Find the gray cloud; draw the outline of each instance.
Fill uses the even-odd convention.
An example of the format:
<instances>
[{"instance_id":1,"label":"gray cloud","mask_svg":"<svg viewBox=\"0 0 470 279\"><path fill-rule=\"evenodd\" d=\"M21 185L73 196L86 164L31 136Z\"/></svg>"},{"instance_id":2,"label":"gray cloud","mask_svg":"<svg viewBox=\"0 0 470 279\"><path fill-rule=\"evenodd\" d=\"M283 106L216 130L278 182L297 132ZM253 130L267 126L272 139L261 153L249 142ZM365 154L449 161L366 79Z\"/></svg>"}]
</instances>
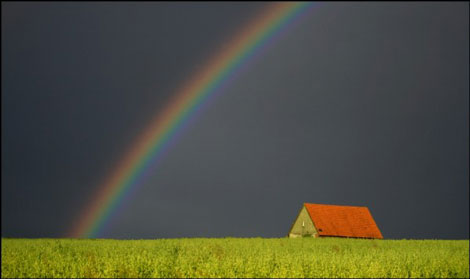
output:
<instances>
[{"instance_id":1,"label":"gray cloud","mask_svg":"<svg viewBox=\"0 0 470 279\"><path fill-rule=\"evenodd\" d=\"M102 236L120 238L255 236L278 237L285 235L303 202L368 206L385 238L469 238L468 96L468 3L320 3L299 25L288 31L249 66L192 122L152 174L126 202ZM146 126L150 118L162 109L175 89L211 57L218 45L266 7L267 3L2 3L2 236L23 237L60 237L70 227L103 180Z\"/></svg>"}]
</instances>

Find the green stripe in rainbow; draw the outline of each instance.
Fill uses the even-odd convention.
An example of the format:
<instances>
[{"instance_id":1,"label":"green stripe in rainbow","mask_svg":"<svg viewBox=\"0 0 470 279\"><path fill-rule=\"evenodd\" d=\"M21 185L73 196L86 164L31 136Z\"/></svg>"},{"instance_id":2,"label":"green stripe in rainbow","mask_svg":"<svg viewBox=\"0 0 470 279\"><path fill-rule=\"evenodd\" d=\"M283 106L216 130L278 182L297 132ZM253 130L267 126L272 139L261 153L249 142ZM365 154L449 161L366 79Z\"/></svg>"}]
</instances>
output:
<instances>
[{"instance_id":1,"label":"green stripe in rainbow","mask_svg":"<svg viewBox=\"0 0 470 279\"><path fill-rule=\"evenodd\" d=\"M81 217L75 227L70 230L70 237L97 237L119 205L130 190L138 185L141 179L153 164L161 157L169 143L195 113L217 90L224 82L233 77L237 70L254 54L259 50L284 27L308 8L312 4L308 2L275 2L253 22L247 26L214 57L203 70L195 75L179 89L164 110L151 121L149 126L138 139L117 167L99 188L98 192Z\"/></svg>"}]
</instances>

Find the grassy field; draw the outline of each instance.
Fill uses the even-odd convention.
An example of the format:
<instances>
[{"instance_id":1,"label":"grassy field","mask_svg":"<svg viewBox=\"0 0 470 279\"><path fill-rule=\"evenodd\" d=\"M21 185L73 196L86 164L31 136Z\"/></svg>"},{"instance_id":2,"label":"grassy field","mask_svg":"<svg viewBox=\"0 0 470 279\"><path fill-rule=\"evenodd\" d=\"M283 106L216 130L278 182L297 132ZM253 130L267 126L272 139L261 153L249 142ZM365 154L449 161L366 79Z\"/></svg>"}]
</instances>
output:
<instances>
[{"instance_id":1,"label":"grassy field","mask_svg":"<svg viewBox=\"0 0 470 279\"><path fill-rule=\"evenodd\" d=\"M2 277L110 277L114 278L121 277L233 277L339 277L343 278L378 277L420 277L469 278L469 240L374 240L331 238L318 239L308 238L289 239L285 238L219 238L215 239L203 238L144 240L97 240L75 239L2 239Z\"/></svg>"}]
</instances>

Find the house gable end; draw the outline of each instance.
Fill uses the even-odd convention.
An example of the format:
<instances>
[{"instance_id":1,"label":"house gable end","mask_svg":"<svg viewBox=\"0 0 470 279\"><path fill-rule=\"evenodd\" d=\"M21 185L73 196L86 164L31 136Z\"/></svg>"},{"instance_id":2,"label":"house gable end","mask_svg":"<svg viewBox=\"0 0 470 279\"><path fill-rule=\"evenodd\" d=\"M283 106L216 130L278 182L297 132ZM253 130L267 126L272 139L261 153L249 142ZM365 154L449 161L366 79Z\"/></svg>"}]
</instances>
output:
<instances>
[{"instance_id":1,"label":"house gable end","mask_svg":"<svg viewBox=\"0 0 470 279\"><path fill-rule=\"evenodd\" d=\"M298 215L289 232L289 237L313 236L316 237L317 235L317 231L313 222L310 215L305 207L306 206L303 206Z\"/></svg>"}]
</instances>

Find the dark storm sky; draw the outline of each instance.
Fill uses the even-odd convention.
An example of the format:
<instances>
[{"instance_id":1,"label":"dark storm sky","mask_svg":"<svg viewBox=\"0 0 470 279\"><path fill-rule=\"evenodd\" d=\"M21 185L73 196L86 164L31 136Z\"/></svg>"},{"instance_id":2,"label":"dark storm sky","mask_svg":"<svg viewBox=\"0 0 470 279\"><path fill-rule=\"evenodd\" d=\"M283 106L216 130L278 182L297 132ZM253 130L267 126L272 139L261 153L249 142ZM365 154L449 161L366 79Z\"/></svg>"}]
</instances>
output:
<instances>
[{"instance_id":1,"label":"dark storm sky","mask_svg":"<svg viewBox=\"0 0 470 279\"><path fill-rule=\"evenodd\" d=\"M434 238L461 239L469 236L469 22L468 3L331 3L319 3L311 12L265 51L200 114L173 146L157 169L124 205L102 236L112 238L207 237L280 237L286 235L303 202L364 206L369 208L385 238ZM270 3L128 3L122 2L82 3L24 3L2 2L2 237L62 237L78 219L104 178L109 174L155 114L162 110L175 89L194 73L201 69L219 47L267 7Z\"/></svg>"}]
</instances>

